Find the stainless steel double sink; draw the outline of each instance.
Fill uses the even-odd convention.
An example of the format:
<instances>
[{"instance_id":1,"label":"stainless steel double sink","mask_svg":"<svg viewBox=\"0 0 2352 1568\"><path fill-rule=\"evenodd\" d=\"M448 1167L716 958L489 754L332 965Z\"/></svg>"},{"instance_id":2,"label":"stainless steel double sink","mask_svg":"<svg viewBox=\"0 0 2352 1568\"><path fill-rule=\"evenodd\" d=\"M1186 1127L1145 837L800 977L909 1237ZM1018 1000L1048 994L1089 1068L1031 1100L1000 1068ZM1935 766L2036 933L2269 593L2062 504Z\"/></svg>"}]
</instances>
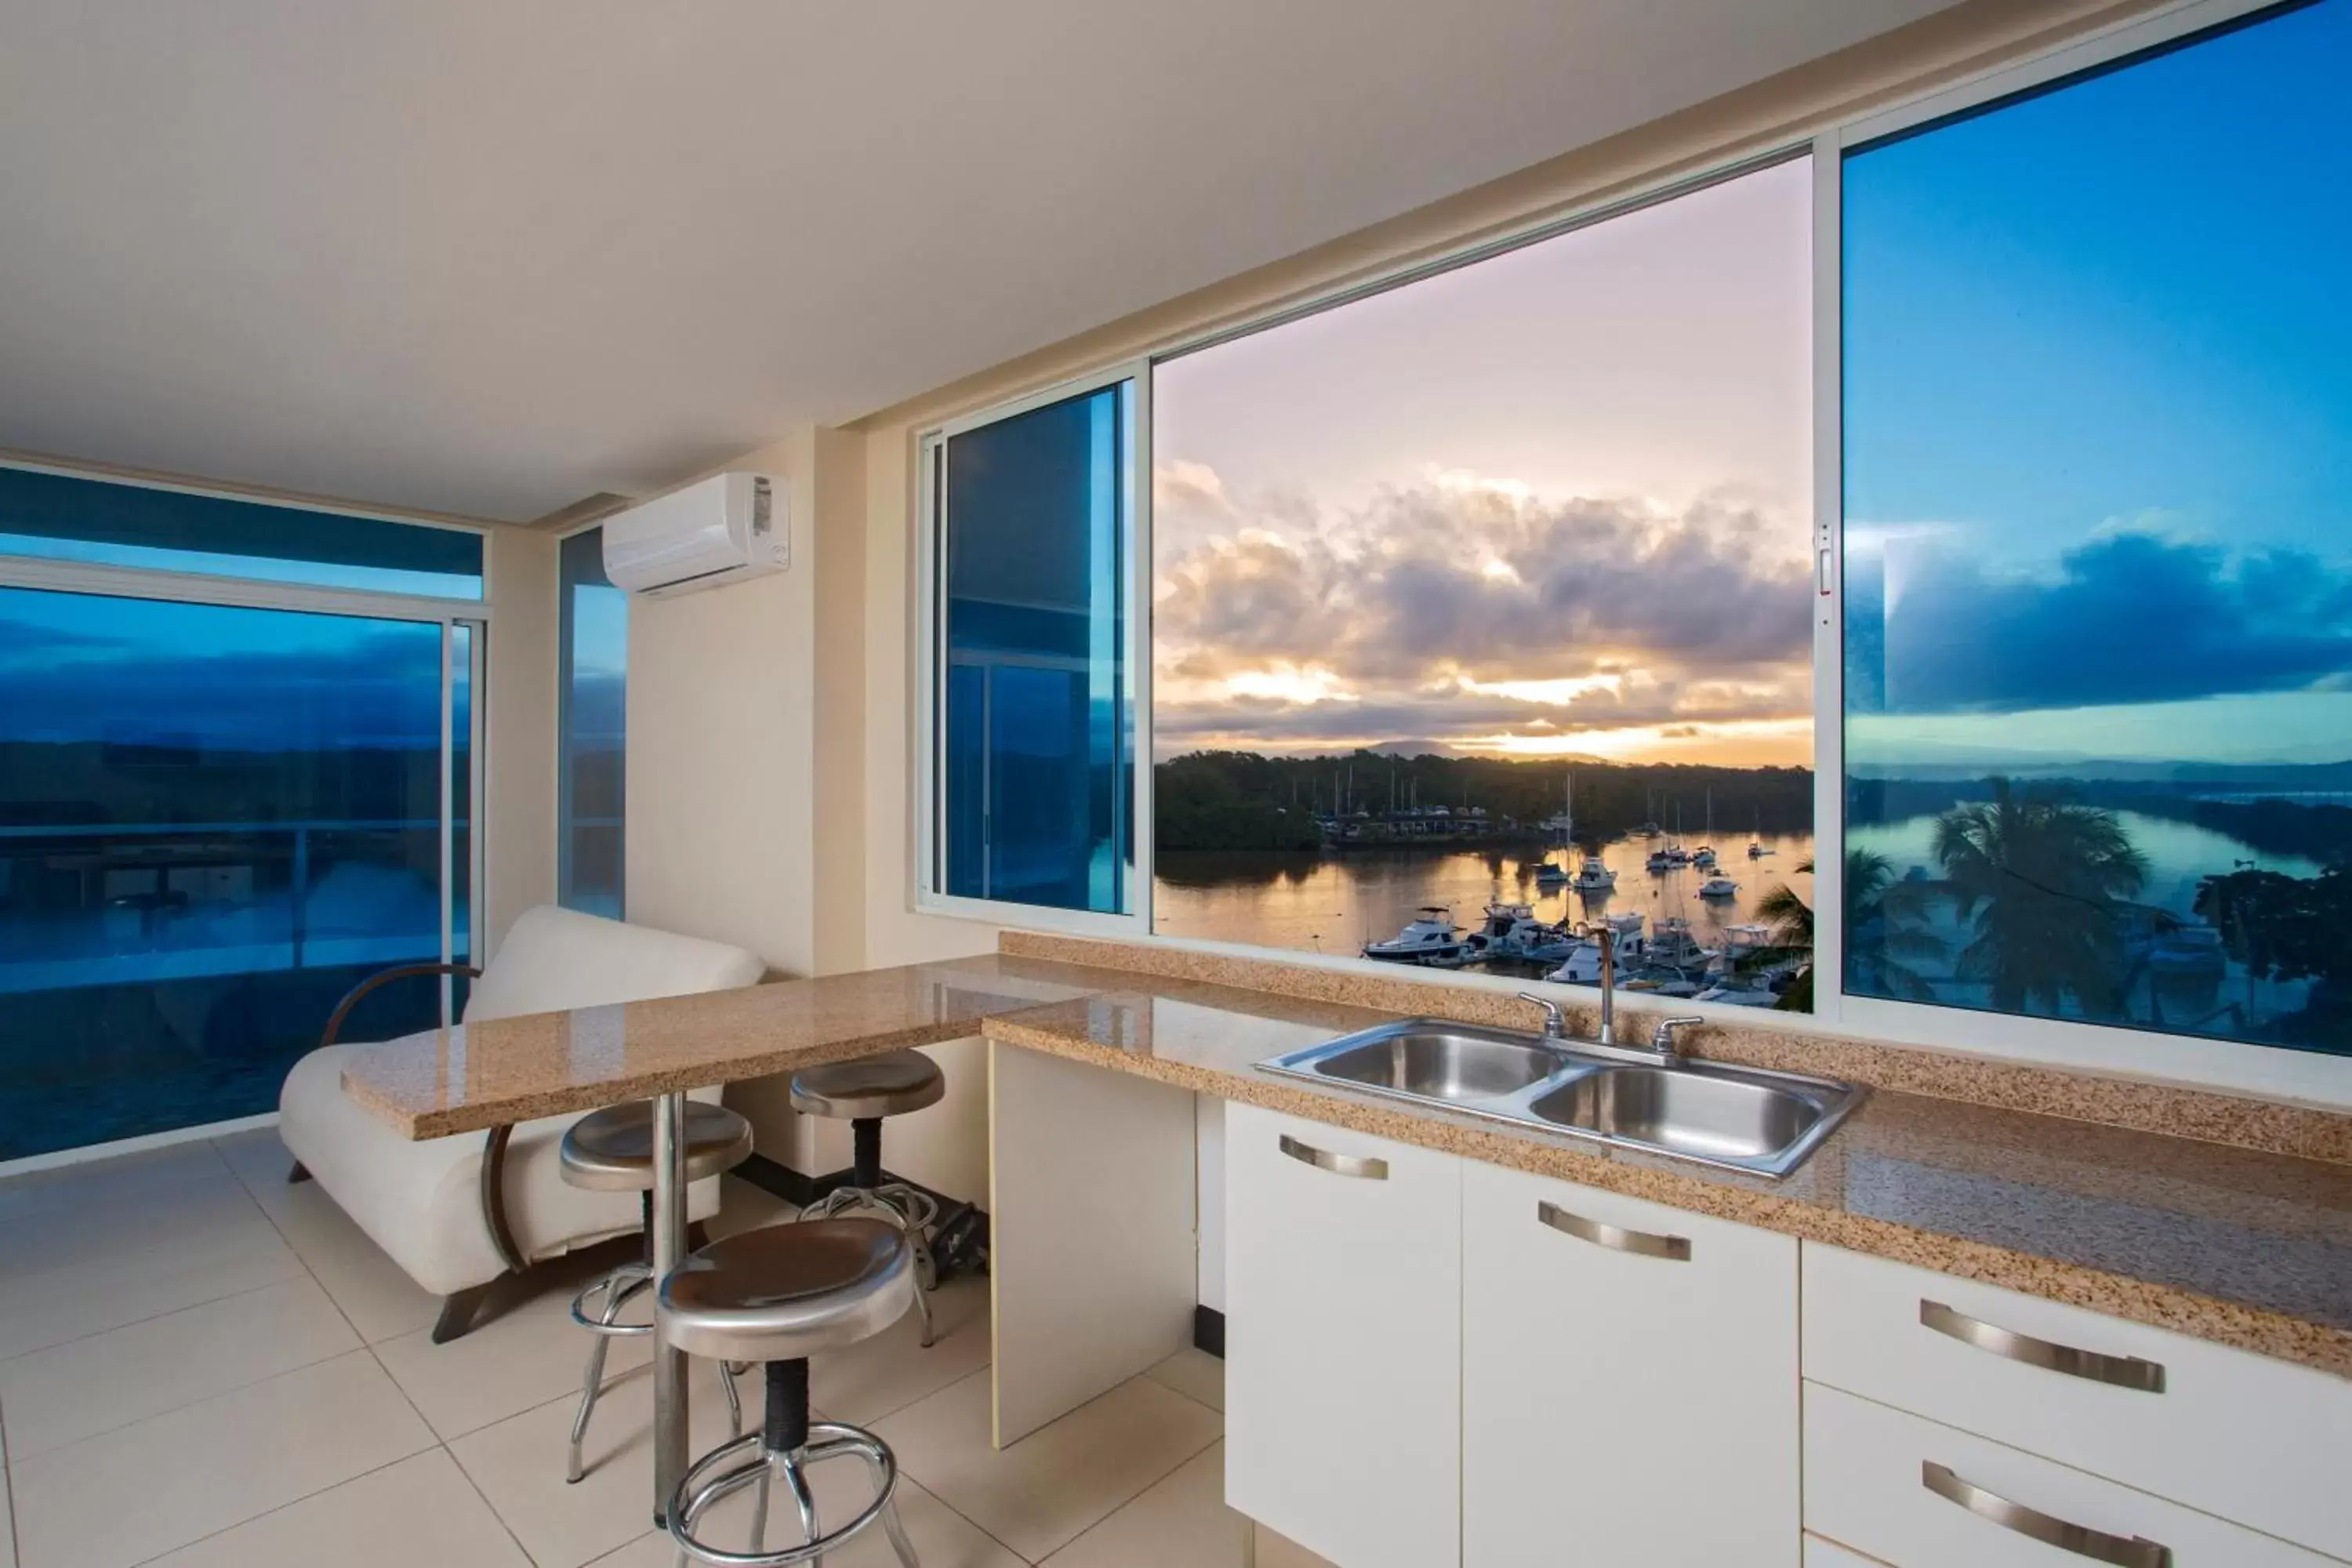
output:
<instances>
[{"instance_id":1,"label":"stainless steel double sink","mask_svg":"<svg viewBox=\"0 0 2352 1568\"><path fill-rule=\"evenodd\" d=\"M1727 1066L1591 1043L1430 1018L1414 1018L1380 1026L1259 1063L1264 1071L1434 1106L1479 1117L1779 1178L1794 1171L1861 1100L1863 1089L1836 1080Z\"/></svg>"}]
</instances>

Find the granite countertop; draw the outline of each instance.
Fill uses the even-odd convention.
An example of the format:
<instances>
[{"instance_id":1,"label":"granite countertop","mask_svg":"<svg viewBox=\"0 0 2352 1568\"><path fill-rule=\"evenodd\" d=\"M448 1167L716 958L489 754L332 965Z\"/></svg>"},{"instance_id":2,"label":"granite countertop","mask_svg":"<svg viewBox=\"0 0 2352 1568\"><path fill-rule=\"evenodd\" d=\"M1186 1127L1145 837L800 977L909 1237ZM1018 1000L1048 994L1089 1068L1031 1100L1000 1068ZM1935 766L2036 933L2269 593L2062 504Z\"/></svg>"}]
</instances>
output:
<instances>
[{"instance_id":1,"label":"granite countertop","mask_svg":"<svg viewBox=\"0 0 2352 1568\"><path fill-rule=\"evenodd\" d=\"M2352 1377L2352 1165L1878 1087L1795 1174L1777 1181L1259 1073L1255 1062L1398 1016L1349 1003L1003 953L687 997L489 1022L357 1052L345 1068L346 1091L411 1137L431 1137L974 1035L1391 1138L1615 1191L1991 1283Z\"/></svg>"},{"instance_id":2,"label":"granite countertop","mask_svg":"<svg viewBox=\"0 0 2352 1568\"><path fill-rule=\"evenodd\" d=\"M359 1049L347 1060L341 1082L353 1100L413 1140L434 1138L733 1081L974 1035L982 1017L1098 993L1124 975L1050 960L992 954L640 1002L477 1022Z\"/></svg>"}]
</instances>

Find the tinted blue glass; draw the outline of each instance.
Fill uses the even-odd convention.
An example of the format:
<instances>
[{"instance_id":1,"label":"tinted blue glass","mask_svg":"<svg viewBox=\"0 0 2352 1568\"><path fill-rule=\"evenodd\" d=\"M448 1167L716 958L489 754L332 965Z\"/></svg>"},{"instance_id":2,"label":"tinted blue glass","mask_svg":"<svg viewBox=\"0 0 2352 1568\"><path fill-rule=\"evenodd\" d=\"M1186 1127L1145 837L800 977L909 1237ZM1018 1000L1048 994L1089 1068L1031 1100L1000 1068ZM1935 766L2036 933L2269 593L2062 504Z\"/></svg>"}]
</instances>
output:
<instances>
[{"instance_id":1,"label":"tinted blue glass","mask_svg":"<svg viewBox=\"0 0 2352 1568\"><path fill-rule=\"evenodd\" d=\"M1849 992L2334 1051L2352 1050L2352 299L2343 288L2352 226L2342 171L2352 164L2352 0L2325 0L1850 155L1843 172L1847 988Z\"/></svg>"},{"instance_id":2,"label":"tinted blue glass","mask_svg":"<svg viewBox=\"0 0 2352 1568\"><path fill-rule=\"evenodd\" d=\"M1131 384L1121 384L950 437L944 452L946 638L942 887L954 895L1074 910L1125 912L1133 853L1131 687L1125 649L1127 511L1133 441Z\"/></svg>"},{"instance_id":3,"label":"tinted blue glass","mask_svg":"<svg viewBox=\"0 0 2352 1568\"><path fill-rule=\"evenodd\" d=\"M483 587L483 542L478 533L0 467L0 554L440 597L480 598Z\"/></svg>"},{"instance_id":4,"label":"tinted blue glass","mask_svg":"<svg viewBox=\"0 0 2352 1568\"><path fill-rule=\"evenodd\" d=\"M610 584L603 566L601 529L571 534L561 544L562 681L560 766L560 900L566 907L616 919L624 910L625 710L627 596Z\"/></svg>"},{"instance_id":5,"label":"tinted blue glass","mask_svg":"<svg viewBox=\"0 0 2352 1568\"><path fill-rule=\"evenodd\" d=\"M272 1110L287 1066L314 1044L336 1000L361 977L391 963L440 957L441 635L435 625L0 588L0 1160ZM380 1038L435 1023L440 998L428 982L387 985L354 1014L348 1038Z\"/></svg>"}]
</instances>

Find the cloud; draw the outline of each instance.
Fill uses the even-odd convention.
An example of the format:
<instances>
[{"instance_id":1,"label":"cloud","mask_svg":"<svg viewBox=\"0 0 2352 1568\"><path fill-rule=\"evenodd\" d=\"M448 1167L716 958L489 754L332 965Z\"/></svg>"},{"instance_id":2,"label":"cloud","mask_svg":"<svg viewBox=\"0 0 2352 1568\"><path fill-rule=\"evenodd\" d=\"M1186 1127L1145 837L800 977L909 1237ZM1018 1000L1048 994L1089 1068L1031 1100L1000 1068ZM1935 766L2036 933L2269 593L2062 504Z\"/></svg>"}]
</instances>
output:
<instances>
[{"instance_id":1,"label":"cloud","mask_svg":"<svg viewBox=\"0 0 2352 1568\"><path fill-rule=\"evenodd\" d=\"M1801 715L1810 710L1811 594L1805 525L1717 497L1677 511L1622 500L1541 500L1517 486L1433 473L1422 484L1384 489L1360 509L1326 510L1289 494L1238 505L1216 486L1234 520L1217 531L1193 525L1161 534L1155 606L1157 731L1164 737L1263 736L1275 744L1321 737L1335 743L1402 733L1448 738ZM1352 701L1285 704L1249 700L1276 670L1313 673L1312 689Z\"/></svg>"},{"instance_id":2,"label":"cloud","mask_svg":"<svg viewBox=\"0 0 2352 1568\"><path fill-rule=\"evenodd\" d=\"M273 652L252 651L168 658L143 651L95 657L84 652L49 662L0 667L0 741L100 741L122 744L153 743L233 750L437 747L440 725L438 666L421 664L414 638L362 636L330 647Z\"/></svg>"},{"instance_id":3,"label":"cloud","mask_svg":"<svg viewBox=\"0 0 2352 1568\"><path fill-rule=\"evenodd\" d=\"M2144 703L2334 686L2352 675L2352 574L2305 552L2283 550L2241 555L2179 536L2107 530L2061 556L2054 571L2037 575L1996 573L1945 538L1929 532L1886 542L1881 552L1848 563L1850 616L1860 630L1848 649L1848 688L1864 710L1910 713L1997 712Z\"/></svg>"},{"instance_id":4,"label":"cloud","mask_svg":"<svg viewBox=\"0 0 2352 1568\"><path fill-rule=\"evenodd\" d=\"M1153 476L1153 503L1156 516L1161 513L1204 513L1213 517L1230 518L1235 511L1226 495L1222 479L1211 466L1180 458L1155 465Z\"/></svg>"}]
</instances>

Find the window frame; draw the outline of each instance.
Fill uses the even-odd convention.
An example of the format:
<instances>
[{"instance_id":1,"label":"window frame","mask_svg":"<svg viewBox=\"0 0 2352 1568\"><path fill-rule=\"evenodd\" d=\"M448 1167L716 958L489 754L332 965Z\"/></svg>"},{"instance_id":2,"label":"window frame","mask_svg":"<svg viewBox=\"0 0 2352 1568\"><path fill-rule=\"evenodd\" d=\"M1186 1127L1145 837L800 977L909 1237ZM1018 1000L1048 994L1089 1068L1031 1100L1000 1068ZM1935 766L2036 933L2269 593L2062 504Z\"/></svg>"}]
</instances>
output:
<instances>
[{"instance_id":1,"label":"window frame","mask_svg":"<svg viewBox=\"0 0 2352 1568\"><path fill-rule=\"evenodd\" d=\"M913 786L914 911L1070 934L1115 936L1160 946L1397 978L1395 966L1360 958L1158 934L1152 931L1151 498L1150 376L1157 364L1680 196L1800 155L1813 159L1813 434L1815 886L1814 1011L1790 1014L1685 1000L1676 1006L1725 1024L1975 1054L2065 1069L2113 1073L2327 1105L2352 1106L2352 1058L2229 1040L1847 994L1843 988L1843 692L1842 173L1847 150L2096 69L2203 33L2294 9L2297 0L2184 0L2095 30L2033 58L1969 73L1877 110L1816 121L1808 132L1734 146L1702 168L1648 182L1605 199L1569 205L1415 259L1375 269L1158 342L1117 364L923 427L916 435L914 616L918 626ZM940 516L934 454L947 437L1131 377L1137 387L1132 554L1139 568L1129 628L1135 681L1136 910L1111 917L937 893L939 667L943 614L937 578ZM1456 973L1429 983L1504 993L1537 989L1576 1002L1591 989Z\"/></svg>"},{"instance_id":2,"label":"window frame","mask_svg":"<svg viewBox=\"0 0 2352 1568\"><path fill-rule=\"evenodd\" d=\"M440 628L441 709L445 749L455 742L453 713L461 656L467 683L467 779L468 814L464 913L468 961L480 965L489 947L483 921L490 906L488 790L492 770L488 749L493 584L489 527L412 517L386 510L310 503L216 488L7 458L0 466L89 480L478 534L484 541L481 597L447 598L300 584L145 567L65 562L0 552L0 587L438 625ZM439 803L442 857L440 962L455 962L458 906L450 884L455 835L454 780L444 766ZM439 990L444 1025L456 1023L453 981L444 975ZM165 1136L174 1139L200 1135L202 1128L176 1130ZM467 634L462 656L457 643L462 628Z\"/></svg>"},{"instance_id":3,"label":"window frame","mask_svg":"<svg viewBox=\"0 0 2352 1568\"><path fill-rule=\"evenodd\" d=\"M1151 641L1151 355L1143 355L926 427L916 437L916 538L913 610L917 629L913 863L913 908L917 913L944 915L1073 934L1135 939L1150 937L1152 870ZM940 786L944 686L940 674L947 646L944 560L947 516L943 456L949 439L1030 412L1123 384L1131 384L1126 500L1128 522L1119 573L1129 596L1122 643L1126 667L1130 775L1128 805L1132 830L1129 909L1118 912L1071 910L950 894L940 885L946 792Z\"/></svg>"},{"instance_id":4,"label":"window frame","mask_svg":"<svg viewBox=\"0 0 2352 1568\"><path fill-rule=\"evenodd\" d=\"M1847 153L1957 115L1998 109L1998 102L2103 68L2131 68L2133 57L2177 45L2196 47L2192 37L2237 25L2261 25L2264 13L2292 11L2294 0L2192 0L2105 29L2065 47L1824 129L1815 137L1814 379L1816 549L1829 549L1828 590L1816 595L1815 658L1816 886L1815 1021L1828 1032L2064 1068L2153 1077L2221 1089L2335 1104L2352 1104L2352 1058L2291 1047L1849 994L1844 990L1843 865L1844 849L1843 554L1842 176Z\"/></svg>"},{"instance_id":5,"label":"window frame","mask_svg":"<svg viewBox=\"0 0 2352 1568\"><path fill-rule=\"evenodd\" d=\"M569 753L573 657L573 618L570 585L563 577L561 558L562 546L571 539L591 531L600 532L615 513L607 513L566 528L553 535L558 552L556 580L558 632L556 673L558 685L557 743L557 807L554 824L557 870L555 903L569 910L572 888L572 782ZM625 920L627 886L625 867L626 825L625 774L622 824L623 862L619 890L622 919ZM626 741L625 732L623 750L625 770ZM624 671L625 704L626 675Z\"/></svg>"}]
</instances>

